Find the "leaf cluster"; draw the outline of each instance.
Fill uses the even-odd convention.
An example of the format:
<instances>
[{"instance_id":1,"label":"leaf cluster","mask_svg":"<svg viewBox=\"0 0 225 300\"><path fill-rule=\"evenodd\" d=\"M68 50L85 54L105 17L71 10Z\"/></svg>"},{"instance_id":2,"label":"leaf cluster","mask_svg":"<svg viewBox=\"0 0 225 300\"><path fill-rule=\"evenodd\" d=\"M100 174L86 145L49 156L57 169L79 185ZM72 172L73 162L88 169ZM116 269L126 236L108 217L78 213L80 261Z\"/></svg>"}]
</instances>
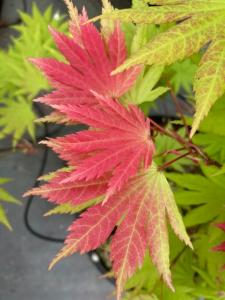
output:
<instances>
[{"instance_id":1,"label":"leaf cluster","mask_svg":"<svg viewBox=\"0 0 225 300\"><path fill-rule=\"evenodd\" d=\"M12 228L9 221L5 210L2 204L2 203L17 204L22 204L16 198L11 195L2 187L0 187L0 203L1 201L0 208L0 223L5 226L10 230L12 230ZM4 178L0 178L0 184L1 186L9 182L10 180L11 179Z\"/></svg>"},{"instance_id":2,"label":"leaf cluster","mask_svg":"<svg viewBox=\"0 0 225 300\"><path fill-rule=\"evenodd\" d=\"M114 13L102 15L101 18L107 18L124 22L133 22L139 24L173 24L169 29L159 34L152 39L143 47L135 53L113 73L115 74L134 65L140 64L159 65L169 65L190 56L204 48L203 55L195 75L194 82L194 87L196 103L196 112L192 127L191 135L193 136L198 128L200 123L208 113L213 105L225 91L224 73L225 65L225 50L224 28L225 6L224 1L212 0L198 0L194 1L182 0L173 1L167 0L150 0L145 2L150 6L144 6L142 1L136 1L134 8L115 11Z\"/></svg>"},{"instance_id":3,"label":"leaf cluster","mask_svg":"<svg viewBox=\"0 0 225 300\"><path fill-rule=\"evenodd\" d=\"M32 57L41 57L45 56L62 58L58 52L48 31L48 24L54 26L65 32L67 28L64 18L57 13L53 14L51 6L42 14L34 3L32 10L32 15L24 12L20 12L20 16L22 23L13 27L16 36L11 38L11 42L8 49L0 51L0 62L1 66L0 73L0 125L1 127L0 138L10 135L12 136L14 145L18 142L26 131L33 139L35 135L35 127L34 125L35 113L33 109L31 100L41 91L50 89L48 82L34 67L28 60Z\"/></svg>"}]
</instances>

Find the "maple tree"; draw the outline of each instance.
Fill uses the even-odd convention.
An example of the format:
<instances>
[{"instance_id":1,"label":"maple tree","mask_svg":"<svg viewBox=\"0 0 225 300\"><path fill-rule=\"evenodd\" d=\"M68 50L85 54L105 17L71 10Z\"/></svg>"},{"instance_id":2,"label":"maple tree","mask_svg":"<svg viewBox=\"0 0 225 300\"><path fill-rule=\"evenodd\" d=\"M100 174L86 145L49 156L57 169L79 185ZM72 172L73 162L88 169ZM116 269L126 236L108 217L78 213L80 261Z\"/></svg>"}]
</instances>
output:
<instances>
[{"instance_id":1,"label":"maple tree","mask_svg":"<svg viewBox=\"0 0 225 300\"><path fill-rule=\"evenodd\" d=\"M121 299L123 291L127 289L127 299L161 299L165 294L165 299L196 299L204 295L209 299L215 299L223 290L224 276L218 273L223 257L216 258L203 250L213 248L219 240L207 225L214 220L219 223L224 217L224 147L223 143L217 148L209 142L212 135L214 144L225 135L223 128L213 125L223 117L224 105L218 102L200 126L199 131L192 141L189 125L193 119L184 117L175 94L182 87L191 95L191 82L197 67L192 58L165 69L164 64L170 64L195 52L212 39L212 31L208 32L210 15L218 16L212 42L202 59L197 73L200 77L194 87L198 103L202 102L202 87L211 84L206 106L198 108L192 129L192 135L202 119L208 112L210 107L223 92L223 83L217 88L215 77L211 78L217 64L214 55L221 56L213 46L218 43L217 32L221 25L223 1L211 0L207 9L205 1L166 0L154 1L134 1L133 9L117 11L107 0L103 0L103 11L100 30L90 23L85 8L80 15L70 0L66 0L70 15L70 36L65 35L49 28L59 50L65 56L62 61L46 58L31 59L41 70L54 88L53 92L35 100L52 107L53 113L41 120L62 123L87 125L87 129L58 138L49 138L41 143L51 148L67 163L67 167L41 178L47 182L25 194L40 196L57 205L45 215L82 212L80 217L72 223L63 248L50 264L50 269L61 259L76 252L85 253L98 248L105 242L110 243L110 259L117 286L117 300ZM172 124L165 128L143 113L147 111L143 104L150 104L168 90L182 120L177 122L180 129L174 128ZM143 23L143 17L146 23L175 23L167 27L142 24L130 24L127 28L125 22ZM187 45L190 37L192 44L188 47L178 47L177 39ZM165 77L172 72L172 80L164 87ZM218 282L210 281L207 275L208 270ZM196 171L200 174L178 174L183 171L192 173ZM221 64L217 74L221 82ZM161 284L161 278L167 284L168 290ZM187 72L184 77L179 76L187 67ZM215 249L223 251L223 244ZM189 237L184 226L189 228ZM195 253L188 249L194 247ZM194 24L197 28L189 29Z\"/></svg>"}]
</instances>

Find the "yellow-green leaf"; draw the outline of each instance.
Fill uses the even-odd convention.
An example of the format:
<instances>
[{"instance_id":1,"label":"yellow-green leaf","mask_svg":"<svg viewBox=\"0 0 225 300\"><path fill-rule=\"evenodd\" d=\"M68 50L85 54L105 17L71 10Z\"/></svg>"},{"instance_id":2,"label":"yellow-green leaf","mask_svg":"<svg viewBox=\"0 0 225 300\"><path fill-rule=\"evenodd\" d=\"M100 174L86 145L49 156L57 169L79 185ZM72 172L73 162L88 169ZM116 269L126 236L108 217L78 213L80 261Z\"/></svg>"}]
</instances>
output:
<instances>
[{"instance_id":1,"label":"yellow-green leaf","mask_svg":"<svg viewBox=\"0 0 225 300\"><path fill-rule=\"evenodd\" d=\"M12 228L6 215L5 211L2 206L1 204L0 206L0 223L7 227L9 230L12 230Z\"/></svg>"},{"instance_id":2,"label":"yellow-green leaf","mask_svg":"<svg viewBox=\"0 0 225 300\"><path fill-rule=\"evenodd\" d=\"M191 135L192 137L198 128L201 121L207 115L211 108L218 98L224 94L225 90L225 38L218 39L210 45L207 51L201 60L199 69L198 69L194 83L194 88L196 96L196 112L193 123L192 128Z\"/></svg>"}]
</instances>

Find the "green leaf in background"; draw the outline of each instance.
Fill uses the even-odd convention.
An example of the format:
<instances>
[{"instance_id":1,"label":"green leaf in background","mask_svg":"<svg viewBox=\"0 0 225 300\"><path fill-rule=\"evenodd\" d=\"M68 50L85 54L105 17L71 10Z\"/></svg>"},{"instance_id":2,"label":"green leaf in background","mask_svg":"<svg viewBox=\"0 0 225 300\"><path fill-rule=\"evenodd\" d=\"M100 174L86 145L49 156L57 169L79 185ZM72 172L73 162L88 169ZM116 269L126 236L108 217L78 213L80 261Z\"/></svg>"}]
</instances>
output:
<instances>
[{"instance_id":1,"label":"green leaf in background","mask_svg":"<svg viewBox=\"0 0 225 300\"><path fill-rule=\"evenodd\" d=\"M57 13L53 14L53 10L50 6L44 13L40 12L35 3L32 8L32 15L20 11L22 23L13 27L18 33L17 37L12 38L12 42L7 51L0 50L0 127L2 128L0 132L0 138L3 138L7 135L13 135L13 144L15 145L22 136L27 131L32 138L36 137L33 123L35 116L33 112L31 103L34 97L38 95L43 90L50 89L48 82L43 76L28 60L29 58L40 57L53 57L59 59L63 59L57 50L52 38L48 30L48 24L62 32L67 32L67 24L62 16Z\"/></svg>"},{"instance_id":2,"label":"green leaf in background","mask_svg":"<svg viewBox=\"0 0 225 300\"><path fill-rule=\"evenodd\" d=\"M14 147L21 138L25 132L28 132L32 139L36 138L35 137L35 130L34 121L36 117L32 109L32 103L29 101L27 101L23 98L19 98L16 100L0 101L0 139L8 135L12 135Z\"/></svg>"},{"instance_id":3,"label":"green leaf in background","mask_svg":"<svg viewBox=\"0 0 225 300\"><path fill-rule=\"evenodd\" d=\"M154 89L155 86L158 82L163 72L164 67L160 66L155 66L147 68L140 74L135 86L123 97L126 98L124 102L139 105L145 102L151 102L159 98L162 94L166 93L169 89L166 87L158 87Z\"/></svg>"},{"instance_id":4,"label":"green leaf in background","mask_svg":"<svg viewBox=\"0 0 225 300\"><path fill-rule=\"evenodd\" d=\"M20 11L20 15L22 22L22 24L12 27L19 33L19 36L12 38L12 43L7 51L2 51L0 54L0 61L1 65L0 74L0 86L1 94L3 93L8 95L26 95L30 100L38 94L40 90L49 89L48 81L42 76L42 74L27 60L32 57L54 57L62 60L62 57L56 49L52 38L48 30L48 25L49 25L65 33L67 26L62 17L57 14L53 15L52 7L50 7L43 13L40 12L36 5L33 6L31 15Z\"/></svg>"},{"instance_id":5,"label":"green leaf in background","mask_svg":"<svg viewBox=\"0 0 225 300\"><path fill-rule=\"evenodd\" d=\"M160 276L157 270L153 264L149 255L147 254L144 260L143 266L138 270L135 273L128 281L126 284L126 290L133 290L135 295L135 292L142 289L143 288L148 291L149 291L153 288L156 283L160 278Z\"/></svg>"},{"instance_id":6,"label":"green leaf in background","mask_svg":"<svg viewBox=\"0 0 225 300\"><path fill-rule=\"evenodd\" d=\"M175 196L177 203L183 207L187 207L187 213L184 218L184 222L187 227L193 226L206 223L211 221L215 218L223 211L225 212L225 184L224 186L225 179L224 175L214 177L212 176L218 169L214 167L202 167L202 171L203 171L205 175L190 174L166 173L167 178L176 183L179 188L175 192ZM193 208L189 211L189 206L197 206Z\"/></svg>"},{"instance_id":7,"label":"green leaf in background","mask_svg":"<svg viewBox=\"0 0 225 300\"><path fill-rule=\"evenodd\" d=\"M197 135L193 137L193 141L196 145L201 146L201 147L209 156L210 157L220 163L223 164L225 163L225 136L218 135L209 133L198 133L200 134L195 134Z\"/></svg>"},{"instance_id":8,"label":"green leaf in background","mask_svg":"<svg viewBox=\"0 0 225 300\"><path fill-rule=\"evenodd\" d=\"M171 83L174 89L175 93L179 92L183 87L184 91L190 94L192 90L192 85L195 73L197 69L197 65L192 62L191 59L187 59L183 61L175 63L170 67L169 68L170 70L173 74L170 80Z\"/></svg>"},{"instance_id":9,"label":"green leaf in background","mask_svg":"<svg viewBox=\"0 0 225 300\"><path fill-rule=\"evenodd\" d=\"M134 86L127 94L123 96L124 103L130 103L134 104L139 105L146 102L151 102L159 98L163 94L170 90L166 87L160 86L155 88L164 70L164 66L151 66L153 67L145 66L142 72L139 76ZM161 30L154 25L143 25L136 25L136 31L133 35L132 40L130 43L130 50L131 54L136 52L141 48Z\"/></svg>"},{"instance_id":10,"label":"green leaf in background","mask_svg":"<svg viewBox=\"0 0 225 300\"><path fill-rule=\"evenodd\" d=\"M214 106L207 117L203 120L199 129L200 132L208 133L212 133L218 135L225 136L225 124L224 120L225 112L225 97L222 97Z\"/></svg>"},{"instance_id":11,"label":"green leaf in background","mask_svg":"<svg viewBox=\"0 0 225 300\"><path fill-rule=\"evenodd\" d=\"M225 213L222 213L210 226L206 227L196 234L194 244L195 252L197 256L199 268L198 273L202 277L203 281L207 283L209 287L215 290L220 290L222 291L225 285L225 273L220 271L224 265L225 257L225 253L212 251L212 248L216 245L220 243L224 240L224 233L219 231L215 224L219 222L224 221Z\"/></svg>"},{"instance_id":12,"label":"green leaf in background","mask_svg":"<svg viewBox=\"0 0 225 300\"><path fill-rule=\"evenodd\" d=\"M0 188L0 202L5 202L13 204L21 204L18 200L11 195L5 190L1 187ZM10 230L12 230L12 228L9 222L8 218L4 209L1 203L0 206L0 223L7 227ZM0 178L0 185L2 185L9 182L11 180L7 178Z\"/></svg>"},{"instance_id":13,"label":"green leaf in background","mask_svg":"<svg viewBox=\"0 0 225 300\"><path fill-rule=\"evenodd\" d=\"M0 223L2 224L10 230L12 230L12 228L10 224L4 209L2 205L0 205Z\"/></svg>"}]
</instances>

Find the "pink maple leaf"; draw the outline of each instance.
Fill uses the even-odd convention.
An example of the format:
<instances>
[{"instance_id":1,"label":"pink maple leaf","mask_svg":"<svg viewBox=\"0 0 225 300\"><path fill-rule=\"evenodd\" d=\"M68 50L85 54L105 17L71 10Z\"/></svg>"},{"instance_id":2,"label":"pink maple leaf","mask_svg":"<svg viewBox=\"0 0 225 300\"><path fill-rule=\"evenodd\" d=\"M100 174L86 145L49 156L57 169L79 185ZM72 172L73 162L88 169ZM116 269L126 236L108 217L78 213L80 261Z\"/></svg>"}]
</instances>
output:
<instances>
[{"instance_id":1,"label":"pink maple leaf","mask_svg":"<svg viewBox=\"0 0 225 300\"><path fill-rule=\"evenodd\" d=\"M82 123L89 125L91 129L44 142L68 162L73 169L68 172L60 173L51 179L47 184L33 190L29 194L38 195L46 197L52 202L59 204L69 203L75 205L84 204L94 198L100 196L106 200L91 207L76 221L69 228L70 232L66 240L66 245L53 261L51 267L62 258L78 251L82 253L95 249L105 242L116 226L118 226L115 234L112 239L111 248L111 258L115 275L117 279L117 299L120 299L126 280L141 266L147 249L149 250L153 262L169 287L173 290L169 261L169 247L167 227L167 218L177 236L191 247L191 243L188 237L169 185L163 173L158 171L156 165L151 161L155 148L150 136L150 126L149 121L137 107L132 105L125 107L116 100L98 97L98 105L89 107L68 105L57 105L57 109L67 115L71 120L75 119Z\"/></svg>"},{"instance_id":2,"label":"pink maple leaf","mask_svg":"<svg viewBox=\"0 0 225 300\"><path fill-rule=\"evenodd\" d=\"M169 261L169 246L167 228L167 219L178 237L191 247L191 243L188 237L169 185L163 173L158 171L152 160L155 149L150 133L150 122L136 106L131 105L124 107L117 99L123 95L134 83L140 71L140 67L136 67L115 76L109 74L126 59L125 39L118 23L113 33L105 40L92 24L81 24L88 19L85 12L79 17L71 10L72 19L70 28L73 38L69 38L62 34L51 30L56 43L68 62L67 64L50 59L39 59L33 60L45 73L56 90L51 94L38 100L53 107L57 112L57 116L53 115L50 119L65 116L66 121L78 122L88 125L91 129L50 140L44 142L72 167L68 172L60 171L44 185L34 189L26 195L38 195L48 198L51 203L62 204L68 203L74 205L86 204L95 197L102 196L106 201L94 205L85 211L69 228L70 232L62 250L53 261L50 267L63 257L79 252L84 253L97 248L107 240L115 227L117 228L111 244L111 259L115 275L117 279L117 299L121 299L121 294L126 281L142 264L146 250L150 252L153 261L168 286L173 290Z\"/></svg>"},{"instance_id":3,"label":"pink maple leaf","mask_svg":"<svg viewBox=\"0 0 225 300\"><path fill-rule=\"evenodd\" d=\"M119 191L129 178L135 175L141 166L147 167L151 164L153 155L155 150L154 144L150 136L150 124L148 119L145 119L144 114L135 106L131 105L126 108L116 100L99 98L100 105L88 107L67 105L56 106L58 110L66 114L70 120L76 120L87 125L91 126L91 129L59 138L51 139L45 143L52 147L54 151L58 153L62 159L68 160L70 164L76 167L62 182L66 183L78 180L84 180L89 181L100 177L109 172L112 173L108 183L108 189L106 194L106 198L113 194L115 191Z\"/></svg>"},{"instance_id":4,"label":"pink maple leaf","mask_svg":"<svg viewBox=\"0 0 225 300\"><path fill-rule=\"evenodd\" d=\"M83 15L78 18L77 22L71 21L70 30L72 34L71 38L50 28L53 37L60 51L64 56L68 63L61 62L50 58L31 59L31 61L41 69L47 77L52 85L56 89L51 93L41 98L37 99L37 101L50 105L68 104L73 105L84 105L89 106L97 103L92 91L109 98L118 98L127 92L137 79L141 69L140 67L134 67L128 70L114 76L110 73L127 59L127 53L124 34L121 29L119 23L116 24L114 31L106 42L103 37L93 24L85 23L88 19L84 9Z\"/></svg>"},{"instance_id":5,"label":"pink maple leaf","mask_svg":"<svg viewBox=\"0 0 225 300\"><path fill-rule=\"evenodd\" d=\"M97 248L105 242L117 225L117 230L112 240L111 247L111 258L115 275L117 279L117 299L120 299L123 288L126 281L142 264L147 248L153 260L163 278L170 288L173 289L169 264L169 246L167 228L167 217L174 231L181 240L191 247L191 243L187 235L183 224L182 219L176 206L173 194L165 177L162 172L158 172L156 165L152 164L147 170L143 169L135 176L129 179L120 191L109 197L108 201L103 206L101 203L91 207L82 214L80 218L73 223L69 228L70 232L66 240L64 247L51 264L50 268L62 258L71 255L76 252L84 253ZM64 203L65 196L61 199L59 194L54 194L55 185L50 195L47 191L45 185L42 192L40 187L31 193L49 197L52 202L52 195L56 203ZM72 189L70 189L72 199L80 196L72 193ZM85 193L87 189L83 181L83 189ZM104 182L102 192L104 192L105 184ZM87 192L87 199L90 196ZM78 183L74 183L75 188ZM59 201L54 198L60 199Z\"/></svg>"},{"instance_id":6,"label":"pink maple leaf","mask_svg":"<svg viewBox=\"0 0 225 300\"><path fill-rule=\"evenodd\" d=\"M40 196L44 198L48 198L48 201L53 203L58 204L70 203L75 206L86 202L91 199L93 199L106 193L108 180L108 176L106 175L99 179L86 182L87 181L76 181L62 184L62 181L66 179L70 175L71 171L59 171L50 179L48 183L44 184L39 188L35 188L24 195L26 196L33 195Z\"/></svg>"}]
</instances>

